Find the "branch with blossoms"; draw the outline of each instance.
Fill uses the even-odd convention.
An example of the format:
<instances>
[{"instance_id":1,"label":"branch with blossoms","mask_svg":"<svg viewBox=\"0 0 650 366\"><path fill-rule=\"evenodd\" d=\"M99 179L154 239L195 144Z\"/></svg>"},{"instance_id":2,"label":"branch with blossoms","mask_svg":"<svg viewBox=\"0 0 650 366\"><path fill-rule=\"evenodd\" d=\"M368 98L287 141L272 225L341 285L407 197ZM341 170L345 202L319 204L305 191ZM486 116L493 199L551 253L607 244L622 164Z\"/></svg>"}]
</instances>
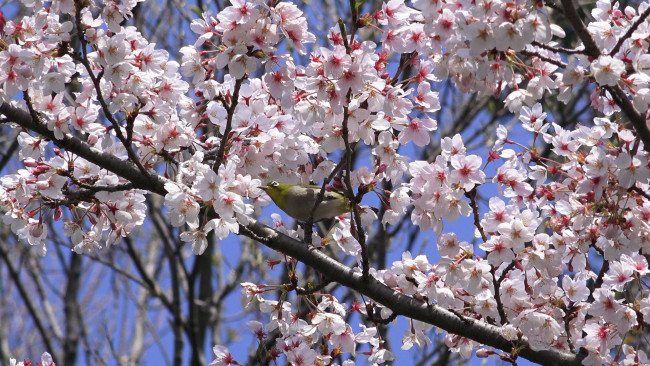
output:
<instances>
[{"instance_id":1,"label":"branch with blossoms","mask_svg":"<svg viewBox=\"0 0 650 366\"><path fill-rule=\"evenodd\" d=\"M244 296L267 314L271 343L258 321L248 325L263 344L277 344L267 355L269 363L284 357L288 363L330 363L344 351L353 356L366 351L369 362L379 364L394 358L376 329L402 315L411 319L401 343L404 349L428 344L433 325L447 331L446 345L467 359L478 346L477 357L495 356L514 364L518 357L549 364L638 362L646 353L624 342L625 336L644 330L650 311L646 284L650 249L649 162L650 56L647 52L647 13L598 1L591 24L585 25L570 0L562 0L563 11L584 45L557 47L565 32L551 24L547 10L516 3L482 2L468 10L463 3L390 0L377 13L359 15L357 5L351 2L352 26L341 20L328 33L328 44L313 50L304 66L283 51L289 43L302 56L315 38L302 11L293 3L234 0L214 17L206 13L189 27L198 35L194 44L182 48L180 65L122 20L129 18L133 4L105 3L100 16L80 2L31 3L33 15L2 25L0 52L1 121L19 126L19 158L26 168L0 179L0 206L13 231L45 255L50 211L79 254L106 250L146 222L144 194L163 195L169 221L196 255L206 253L209 234L222 241L232 234L247 236L284 255L289 285L242 284ZM503 97L505 106L534 138L530 144L512 141L502 125L485 165L480 155L469 153L461 134L440 138L440 153L428 160L408 160L404 147L427 148L439 124L431 116L442 108L435 84L448 78L458 91ZM341 183L352 212L335 219L331 237L319 238L308 219L306 230L292 230L275 214L272 229L251 217L268 202L259 187L274 180L295 184L322 183L318 206L330 181ZM407 225L437 234L438 263L407 251L387 269L371 266L369 235L392 225ZM602 114L571 131L549 121L540 101L551 95L566 103L575 89L593 81L590 108ZM367 299L362 306L349 307L322 286L303 288L295 259ZM445 229L445 225L473 213L479 249ZM476 196L491 181L497 188L482 218ZM370 192L377 193L382 204L381 216L361 201ZM215 346L216 364L235 362L224 347ZM174 299L175 332L182 330L178 287ZM358 312L364 323L356 330L343 320ZM381 33L377 39L361 39L361 29L371 27ZM537 153L541 143L548 145L552 155ZM635 129L626 130L621 110ZM73 35L79 38L79 49L71 49ZM640 297L625 296L636 285ZM195 333L190 339L194 347L201 343ZM254 77L262 63L265 71ZM348 258L357 264L342 265Z\"/></svg>"},{"instance_id":2,"label":"branch with blossoms","mask_svg":"<svg viewBox=\"0 0 650 366\"><path fill-rule=\"evenodd\" d=\"M509 353L515 348L520 348L519 355L531 361L546 364L548 360L567 365L581 365L580 356L558 350L549 350L535 351L531 350L524 339L514 340L505 338L498 327L485 323L446 310L438 306L419 301L403 294L399 291L389 288L385 284L373 279L365 280L362 274L355 270L340 263L317 250L308 247L299 241L277 232L267 226L252 220L247 226L241 228L242 232L262 242L269 247L291 256L323 273L326 277L369 297L391 310L394 314L409 317L441 328L451 333L456 334Z\"/></svg>"},{"instance_id":3,"label":"branch with blossoms","mask_svg":"<svg viewBox=\"0 0 650 366\"><path fill-rule=\"evenodd\" d=\"M148 173L144 175L139 171L134 171L134 165L111 154L95 148L78 138L69 135L59 138L42 122L39 119L33 120L29 113L13 106L7 103L0 104L0 112L7 118L7 122L14 123L29 131L33 131L51 141L57 146L84 158L122 177L132 185L131 189L144 189L151 192L164 195L164 179L153 173ZM111 191L116 188L105 187L100 190ZM99 190L97 187L87 188L94 191Z\"/></svg>"}]
</instances>

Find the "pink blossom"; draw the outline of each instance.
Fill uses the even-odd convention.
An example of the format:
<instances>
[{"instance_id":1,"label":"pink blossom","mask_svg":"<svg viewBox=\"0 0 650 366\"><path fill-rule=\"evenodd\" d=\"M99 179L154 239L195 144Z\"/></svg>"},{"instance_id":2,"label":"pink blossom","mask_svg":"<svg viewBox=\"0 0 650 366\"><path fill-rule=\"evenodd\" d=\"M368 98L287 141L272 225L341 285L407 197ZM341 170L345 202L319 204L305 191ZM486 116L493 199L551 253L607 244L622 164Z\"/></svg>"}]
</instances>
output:
<instances>
[{"instance_id":1,"label":"pink blossom","mask_svg":"<svg viewBox=\"0 0 650 366\"><path fill-rule=\"evenodd\" d=\"M483 183L486 175L480 170L482 162L481 158L476 155L470 155L466 156L460 155L453 155L450 160L453 168L455 169L451 171L450 180L451 182L458 183L460 187L467 191L473 189L475 185L479 185Z\"/></svg>"},{"instance_id":2,"label":"pink blossom","mask_svg":"<svg viewBox=\"0 0 650 366\"><path fill-rule=\"evenodd\" d=\"M236 363L232 357L230 353L226 347L218 345L213 346L213 351L215 354L215 359L208 366L226 366L231 365Z\"/></svg>"},{"instance_id":3,"label":"pink blossom","mask_svg":"<svg viewBox=\"0 0 650 366\"><path fill-rule=\"evenodd\" d=\"M436 121L428 118L421 119L417 118L411 119L409 125L402 129L398 137L400 143L405 145L412 141L418 146L426 146L430 141L430 131L434 131L437 127Z\"/></svg>"}]
</instances>

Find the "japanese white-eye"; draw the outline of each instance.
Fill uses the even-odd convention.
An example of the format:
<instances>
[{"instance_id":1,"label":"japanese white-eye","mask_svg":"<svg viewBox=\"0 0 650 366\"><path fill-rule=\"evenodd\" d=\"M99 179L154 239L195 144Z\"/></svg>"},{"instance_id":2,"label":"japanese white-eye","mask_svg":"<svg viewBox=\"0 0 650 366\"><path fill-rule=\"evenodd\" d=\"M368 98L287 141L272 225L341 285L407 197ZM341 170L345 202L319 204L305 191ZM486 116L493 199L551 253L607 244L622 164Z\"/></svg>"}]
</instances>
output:
<instances>
[{"instance_id":1,"label":"japanese white-eye","mask_svg":"<svg viewBox=\"0 0 650 366\"><path fill-rule=\"evenodd\" d=\"M308 219L317 200L321 187L316 185L297 185L274 181L264 186L259 187L267 193L279 208L296 220L306 222ZM318 206L314 214L313 221L314 222L335 217L350 211L350 206L348 201L342 193L331 191L325 191L323 199Z\"/></svg>"}]
</instances>

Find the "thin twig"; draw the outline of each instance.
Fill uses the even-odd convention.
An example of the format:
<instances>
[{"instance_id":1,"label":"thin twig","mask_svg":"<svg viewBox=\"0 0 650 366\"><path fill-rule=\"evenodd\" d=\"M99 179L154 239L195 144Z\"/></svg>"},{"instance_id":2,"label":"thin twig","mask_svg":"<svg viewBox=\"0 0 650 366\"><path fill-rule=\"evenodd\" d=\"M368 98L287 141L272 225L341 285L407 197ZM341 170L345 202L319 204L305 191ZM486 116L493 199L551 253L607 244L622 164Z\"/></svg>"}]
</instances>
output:
<instances>
[{"instance_id":1,"label":"thin twig","mask_svg":"<svg viewBox=\"0 0 650 366\"><path fill-rule=\"evenodd\" d=\"M629 39L636 30L646 19L650 14L650 7L648 7L639 17L632 25L632 26L628 28L627 32L620 38L614 48L610 51L609 56L613 56L617 54L625 40Z\"/></svg>"},{"instance_id":2,"label":"thin twig","mask_svg":"<svg viewBox=\"0 0 650 366\"><path fill-rule=\"evenodd\" d=\"M239 102L239 94L242 83L244 79L242 78L235 81L234 89L231 98L230 104L223 102L223 105L227 112L227 116L226 125L221 141L217 155L215 165L214 164L213 169L217 174L219 169L225 158L225 151L227 143L230 133L232 129L232 122L234 115L235 110Z\"/></svg>"}]
</instances>

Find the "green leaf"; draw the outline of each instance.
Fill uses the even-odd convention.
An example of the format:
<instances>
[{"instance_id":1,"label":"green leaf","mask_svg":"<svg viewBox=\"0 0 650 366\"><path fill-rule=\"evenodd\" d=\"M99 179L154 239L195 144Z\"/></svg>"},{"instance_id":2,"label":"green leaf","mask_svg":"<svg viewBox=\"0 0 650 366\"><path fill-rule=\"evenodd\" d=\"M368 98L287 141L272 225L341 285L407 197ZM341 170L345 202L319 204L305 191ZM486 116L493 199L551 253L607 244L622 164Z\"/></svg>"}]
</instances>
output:
<instances>
[{"instance_id":1,"label":"green leaf","mask_svg":"<svg viewBox=\"0 0 650 366\"><path fill-rule=\"evenodd\" d=\"M190 11L194 13L198 16L202 16L202 15L204 12L205 11L201 8L197 6L194 6L190 8Z\"/></svg>"}]
</instances>

